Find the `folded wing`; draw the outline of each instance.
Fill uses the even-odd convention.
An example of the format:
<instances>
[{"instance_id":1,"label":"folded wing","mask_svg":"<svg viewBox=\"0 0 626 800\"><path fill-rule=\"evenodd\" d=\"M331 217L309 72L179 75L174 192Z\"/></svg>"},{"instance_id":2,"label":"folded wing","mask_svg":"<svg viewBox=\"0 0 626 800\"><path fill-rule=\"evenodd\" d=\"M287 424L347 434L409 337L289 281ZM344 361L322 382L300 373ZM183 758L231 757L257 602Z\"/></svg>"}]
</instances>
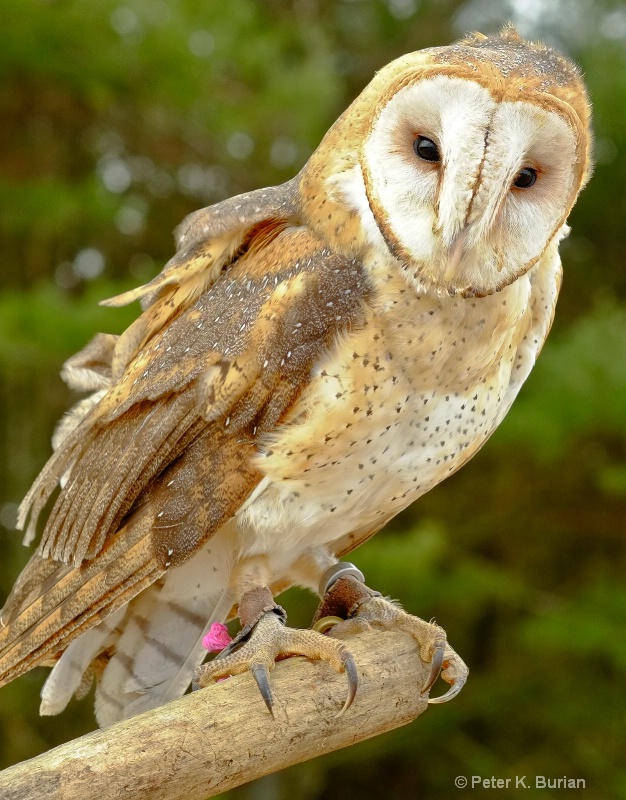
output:
<instances>
[{"instance_id":1,"label":"folded wing","mask_svg":"<svg viewBox=\"0 0 626 800\"><path fill-rule=\"evenodd\" d=\"M254 192L241 202L228 255L210 260L202 268L178 255L143 295L145 307L133 334L102 339L73 361L74 374L99 393L96 402L78 409L59 437L59 447L36 480L21 508L20 520L32 537L37 518L58 486L62 486L48 517L39 547L17 582L0 618L0 684L40 663L51 663L72 640L127 604L138 593L200 551L207 539L230 519L261 479L255 458L264 436L287 418L308 381L314 362L339 334L360 321L368 289L360 264L329 251L296 217L289 187L281 201L277 188L270 214L255 211ZM215 238L228 236L227 216L235 214L230 200L228 215L216 209L196 213L178 235L184 252L210 251ZM221 227L216 234L210 224L217 218Z\"/></svg>"}]
</instances>

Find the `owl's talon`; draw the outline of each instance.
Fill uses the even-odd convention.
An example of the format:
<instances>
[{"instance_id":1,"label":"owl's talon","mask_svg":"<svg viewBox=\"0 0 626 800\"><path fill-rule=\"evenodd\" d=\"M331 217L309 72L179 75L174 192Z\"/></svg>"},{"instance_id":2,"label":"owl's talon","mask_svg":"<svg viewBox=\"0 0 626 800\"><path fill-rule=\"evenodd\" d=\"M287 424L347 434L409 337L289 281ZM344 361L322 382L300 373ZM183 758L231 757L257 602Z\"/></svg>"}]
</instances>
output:
<instances>
[{"instance_id":1,"label":"owl's talon","mask_svg":"<svg viewBox=\"0 0 626 800\"><path fill-rule=\"evenodd\" d=\"M250 669L261 695L270 714L274 719L273 706L273 698L269 678L269 673L267 667L261 663L255 663L251 665Z\"/></svg>"},{"instance_id":2,"label":"owl's talon","mask_svg":"<svg viewBox=\"0 0 626 800\"><path fill-rule=\"evenodd\" d=\"M445 645L437 645L431 663L431 670L428 678L421 691L422 694L428 693L439 677L444 659L445 649Z\"/></svg>"},{"instance_id":3,"label":"owl's talon","mask_svg":"<svg viewBox=\"0 0 626 800\"><path fill-rule=\"evenodd\" d=\"M459 694L463 687L466 681L466 678L459 678L453 682L448 690L444 695L437 697L428 699L428 704L442 704L451 700Z\"/></svg>"},{"instance_id":4,"label":"owl's talon","mask_svg":"<svg viewBox=\"0 0 626 800\"><path fill-rule=\"evenodd\" d=\"M444 658L441 665L442 668L440 677L451 686L443 696L428 699L428 704L440 704L448 702L459 694L466 682L469 670L461 658L447 645L445 651Z\"/></svg>"},{"instance_id":5,"label":"owl's talon","mask_svg":"<svg viewBox=\"0 0 626 800\"><path fill-rule=\"evenodd\" d=\"M343 667L348 680L348 693L344 705L337 716L342 716L350 707L354 700L358 686L358 674L355 661L350 652L346 650L342 658Z\"/></svg>"}]
</instances>

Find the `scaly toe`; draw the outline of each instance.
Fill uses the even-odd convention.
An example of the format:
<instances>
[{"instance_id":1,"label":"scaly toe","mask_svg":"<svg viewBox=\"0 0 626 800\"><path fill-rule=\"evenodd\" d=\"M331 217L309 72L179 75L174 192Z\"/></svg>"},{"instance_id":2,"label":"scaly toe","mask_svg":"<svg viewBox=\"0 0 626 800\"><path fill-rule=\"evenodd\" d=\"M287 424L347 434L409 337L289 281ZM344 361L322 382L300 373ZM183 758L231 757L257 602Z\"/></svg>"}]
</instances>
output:
<instances>
[{"instance_id":1,"label":"scaly toe","mask_svg":"<svg viewBox=\"0 0 626 800\"><path fill-rule=\"evenodd\" d=\"M467 679L469 670L462 660L447 643L445 631L433 622L427 622L406 612L394 602L382 597L371 597L360 604L356 616L338 625L331 630L331 636L341 636L350 629L357 629L359 625L366 625L385 630L396 630L408 633L418 644L420 656L425 663L430 663L429 675L421 690L421 694L427 694L440 676L452 686L443 696L427 701L434 704L448 702L460 692Z\"/></svg>"},{"instance_id":2,"label":"scaly toe","mask_svg":"<svg viewBox=\"0 0 626 800\"><path fill-rule=\"evenodd\" d=\"M276 660L293 655L301 655L313 660L324 660L339 672L345 672L348 683L347 697L340 714L344 713L352 704L357 690L358 678L356 666L352 655L343 643L312 630L299 630L286 627L280 617L270 611L262 616L250 632L246 632L247 640L239 639L234 643L235 647L225 654L224 651L212 661L199 667L194 676L193 689L202 688L224 677L250 671L254 678L269 712L273 715L273 698L269 674Z\"/></svg>"}]
</instances>

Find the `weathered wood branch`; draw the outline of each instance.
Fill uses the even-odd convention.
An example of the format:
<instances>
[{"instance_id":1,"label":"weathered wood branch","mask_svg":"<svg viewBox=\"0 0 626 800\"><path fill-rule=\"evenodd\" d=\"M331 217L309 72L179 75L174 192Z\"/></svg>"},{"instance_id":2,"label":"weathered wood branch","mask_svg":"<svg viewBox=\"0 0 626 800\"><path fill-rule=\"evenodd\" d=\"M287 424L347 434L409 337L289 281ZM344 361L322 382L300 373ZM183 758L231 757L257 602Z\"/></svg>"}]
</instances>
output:
<instances>
[{"instance_id":1,"label":"weathered wood branch","mask_svg":"<svg viewBox=\"0 0 626 800\"><path fill-rule=\"evenodd\" d=\"M154 710L70 742L0 773L0 797L4 800L37 800L44 797L59 800L160 800L201 800L307 759L345 747L410 722L426 709L426 699L419 694L429 670L420 660L415 642L406 634L369 631L348 640L359 670L359 687L354 704L343 716L337 716L346 696L346 678L325 664L296 657L279 662L271 675L275 702L275 720L270 717L250 674L235 677Z\"/></svg>"}]
</instances>

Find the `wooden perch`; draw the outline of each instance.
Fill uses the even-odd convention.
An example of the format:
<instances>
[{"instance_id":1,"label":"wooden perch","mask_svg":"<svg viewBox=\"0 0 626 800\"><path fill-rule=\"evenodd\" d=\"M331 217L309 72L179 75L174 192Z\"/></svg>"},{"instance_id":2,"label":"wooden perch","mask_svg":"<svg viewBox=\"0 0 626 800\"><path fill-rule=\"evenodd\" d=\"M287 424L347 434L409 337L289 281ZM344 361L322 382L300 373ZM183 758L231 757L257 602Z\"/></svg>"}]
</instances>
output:
<instances>
[{"instance_id":1,"label":"wooden perch","mask_svg":"<svg viewBox=\"0 0 626 800\"><path fill-rule=\"evenodd\" d=\"M344 703L347 685L345 675L335 673L328 665L298 657L280 661L271 675L275 704L275 720L270 717L250 674L236 676L151 711L70 742L0 773L0 797L4 800L35 800L43 797L58 800L136 800L203 800L269 773L352 744L413 721L426 709L426 698L419 694L430 669L420 661L416 644L407 634L369 631L348 639L359 670L359 688L353 705L343 716L336 716Z\"/></svg>"}]
</instances>

